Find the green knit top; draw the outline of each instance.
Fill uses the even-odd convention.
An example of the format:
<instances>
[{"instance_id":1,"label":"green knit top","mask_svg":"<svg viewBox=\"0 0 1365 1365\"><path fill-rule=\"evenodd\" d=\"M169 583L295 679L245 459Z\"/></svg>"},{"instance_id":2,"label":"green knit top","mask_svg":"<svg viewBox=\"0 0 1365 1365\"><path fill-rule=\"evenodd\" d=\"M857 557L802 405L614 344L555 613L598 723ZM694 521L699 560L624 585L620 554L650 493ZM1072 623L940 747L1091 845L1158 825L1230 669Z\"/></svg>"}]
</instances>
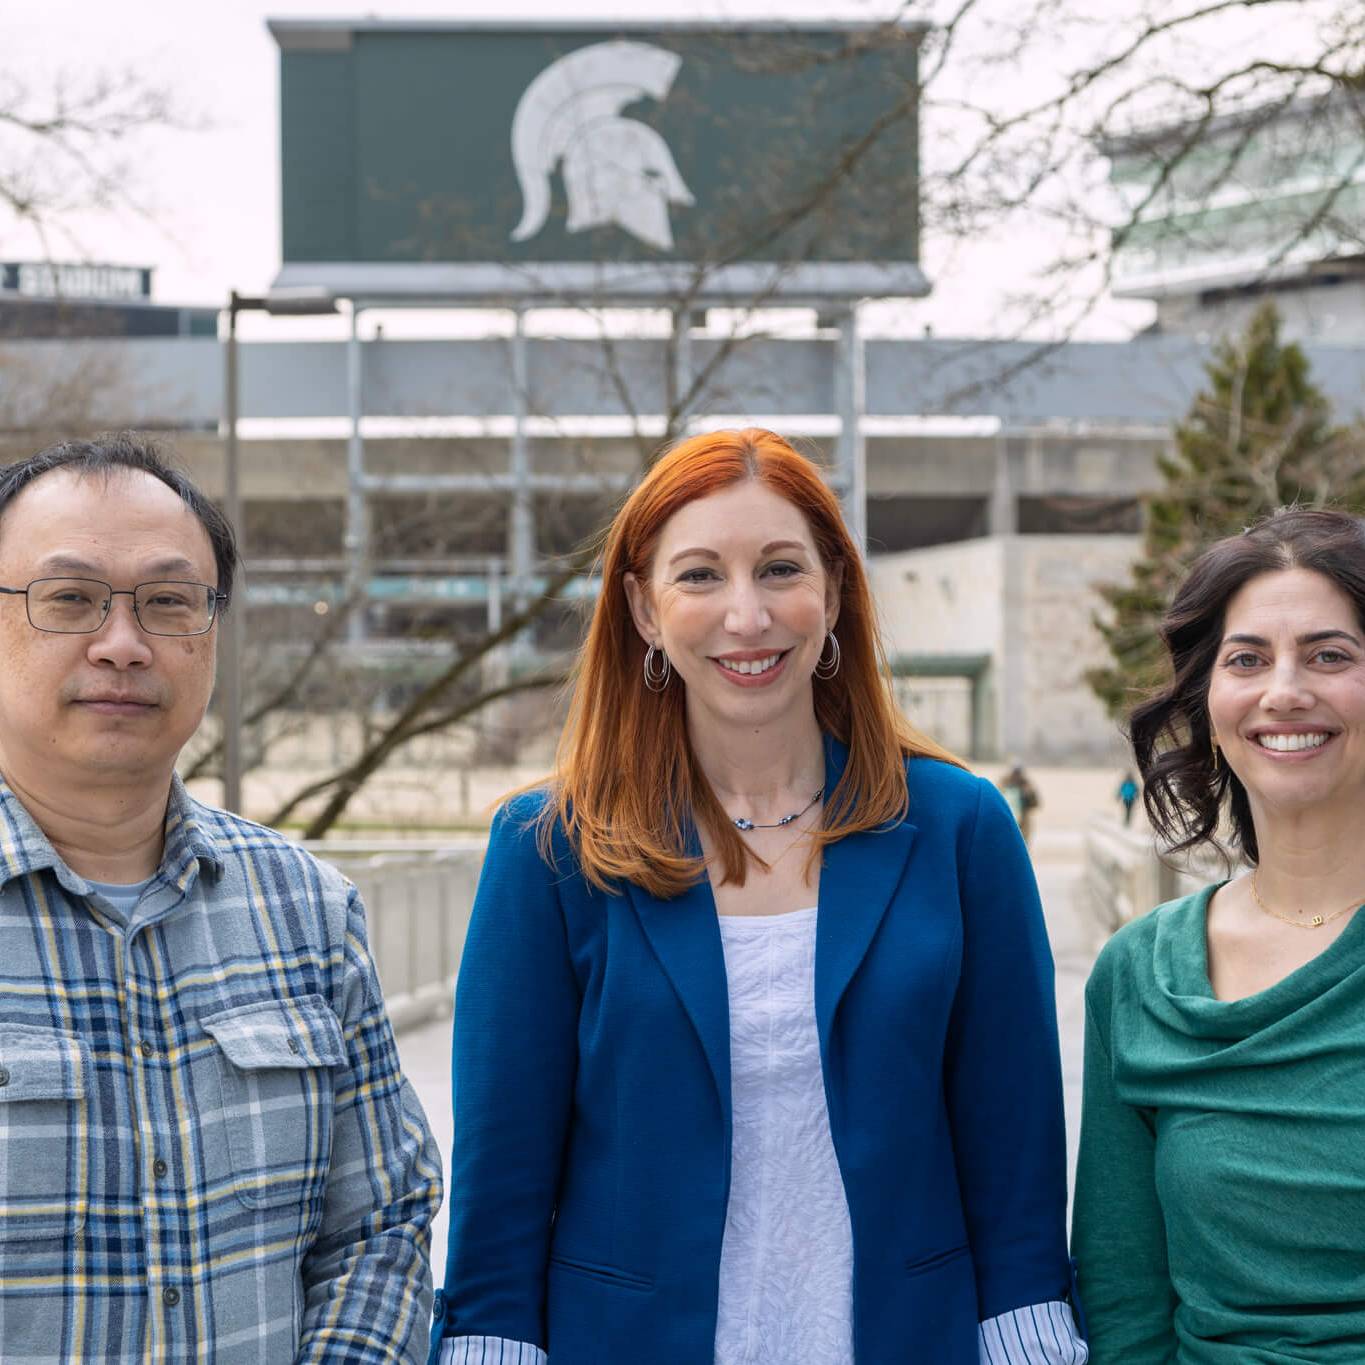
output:
<instances>
[{"instance_id":1,"label":"green knit top","mask_svg":"<svg viewBox=\"0 0 1365 1365\"><path fill-rule=\"evenodd\" d=\"M1081 1303L1089 1320L1091 1365L1361 1365L1365 1360L1365 910L1320 955L1265 991L1231 1003L1214 999L1207 970L1205 918L1212 886L1126 925L1102 951L1087 987L1084 1101L1073 1227Z\"/></svg>"}]
</instances>

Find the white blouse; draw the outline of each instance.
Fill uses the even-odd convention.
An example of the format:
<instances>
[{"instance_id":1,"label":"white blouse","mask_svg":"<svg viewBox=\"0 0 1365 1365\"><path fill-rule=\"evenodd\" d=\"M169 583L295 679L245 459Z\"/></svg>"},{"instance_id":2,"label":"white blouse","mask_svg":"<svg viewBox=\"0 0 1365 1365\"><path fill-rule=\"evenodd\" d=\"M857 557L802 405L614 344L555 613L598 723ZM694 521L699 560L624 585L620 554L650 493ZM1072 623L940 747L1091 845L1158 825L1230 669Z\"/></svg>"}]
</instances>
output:
<instances>
[{"instance_id":1,"label":"white blouse","mask_svg":"<svg viewBox=\"0 0 1365 1365\"><path fill-rule=\"evenodd\" d=\"M854 1365L852 1337L852 1235L846 1199L830 1133L814 1006L815 906L779 915L719 917L729 993L733 1128L731 1186L721 1255L714 1365ZM979 1325L979 1365L1085 1365L1089 1352L1076 1333L1068 1305L1051 1301L1000 1315ZM440 1365L547 1365L547 1354L531 1344L469 1335L443 1341Z\"/></svg>"},{"instance_id":2,"label":"white blouse","mask_svg":"<svg viewBox=\"0 0 1365 1365\"><path fill-rule=\"evenodd\" d=\"M773 916L721 916L720 925L728 984L733 1124L731 1182L721 1255L714 1365L852 1365L852 1229L829 1126L814 1008L815 907Z\"/></svg>"}]
</instances>

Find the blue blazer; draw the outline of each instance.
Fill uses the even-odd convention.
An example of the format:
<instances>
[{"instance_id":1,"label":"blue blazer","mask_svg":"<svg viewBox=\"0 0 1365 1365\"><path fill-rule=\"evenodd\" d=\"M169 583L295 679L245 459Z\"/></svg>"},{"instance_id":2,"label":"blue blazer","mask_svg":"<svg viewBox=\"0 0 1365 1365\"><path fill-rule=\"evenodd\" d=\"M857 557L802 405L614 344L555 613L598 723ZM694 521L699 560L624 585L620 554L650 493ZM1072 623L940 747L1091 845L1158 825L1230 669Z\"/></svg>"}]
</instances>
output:
<instances>
[{"instance_id":1,"label":"blue blazer","mask_svg":"<svg viewBox=\"0 0 1365 1365\"><path fill-rule=\"evenodd\" d=\"M503 807L493 826L458 980L453 1063L455 1141L450 1176L450 1236L444 1290L437 1295L433 1361L442 1336L487 1335L541 1345L554 1365L702 1365L712 1359L730 1166L731 1092L726 975L716 911L708 880L665 902L632 885L611 896L589 886L560 833L554 870L538 854L533 822L543 798L531 794ZM846 838L827 849L818 887L815 1004L830 1124L853 1227L853 1338L858 1364L978 1365L978 1320L1067 1295L1065 1148L1052 967L1034 876L1014 819L991 784L937 760L908 761L909 813L899 825ZM826 741L826 791L836 786L847 758L843 746Z\"/></svg>"}]
</instances>

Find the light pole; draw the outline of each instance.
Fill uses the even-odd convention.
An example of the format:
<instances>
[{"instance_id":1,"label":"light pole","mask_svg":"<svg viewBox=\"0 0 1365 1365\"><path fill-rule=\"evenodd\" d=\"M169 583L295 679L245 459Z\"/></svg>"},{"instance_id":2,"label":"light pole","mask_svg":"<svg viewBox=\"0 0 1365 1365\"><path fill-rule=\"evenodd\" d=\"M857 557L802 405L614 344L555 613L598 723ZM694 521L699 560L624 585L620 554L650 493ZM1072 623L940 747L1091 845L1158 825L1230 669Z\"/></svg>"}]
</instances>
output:
<instances>
[{"instance_id":1,"label":"light pole","mask_svg":"<svg viewBox=\"0 0 1365 1365\"><path fill-rule=\"evenodd\" d=\"M238 432L239 400L239 374L236 326L239 312L260 310L274 315L315 316L336 313L336 300L327 293L309 289L281 291L263 296L245 296L231 290L226 310L224 409L224 512L236 535L241 569L239 588L219 622L220 641L219 672L220 712L222 731L222 776L224 808L239 813L242 808L243 753L242 670L246 600L245 574L246 542L241 492Z\"/></svg>"}]
</instances>

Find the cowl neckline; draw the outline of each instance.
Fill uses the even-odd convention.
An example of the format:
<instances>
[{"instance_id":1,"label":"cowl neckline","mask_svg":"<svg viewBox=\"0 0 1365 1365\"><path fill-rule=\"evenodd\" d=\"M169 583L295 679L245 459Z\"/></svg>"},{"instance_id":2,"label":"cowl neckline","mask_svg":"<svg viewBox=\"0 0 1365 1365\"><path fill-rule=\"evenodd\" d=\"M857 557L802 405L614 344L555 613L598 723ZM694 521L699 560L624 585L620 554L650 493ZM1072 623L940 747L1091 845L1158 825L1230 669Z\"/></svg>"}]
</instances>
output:
<instances>
[{"instance_id":1,"label":"cowl neckline","mask_svg":"<svg viewBox=\"0 0 1365 1365\"><path fill-rule=\"evenodd\" d=\"M1358 1005L1361 987L1365 984L1365 910L1357 911L1341 933L1322 952L1268 988L1238 1000L1225 1001L1215 998L1208 969L1207 916L1209 902L1226 881L1212 884L1158 912L1153 959L1156 984L1160 994L1158 1008L1168 1025L1189 1036L1234 1043L1291 1020L1310 1025L1316 1015L1330 1016L1344 1001L1343 991Z\"/></svg>"}]
</instances>

